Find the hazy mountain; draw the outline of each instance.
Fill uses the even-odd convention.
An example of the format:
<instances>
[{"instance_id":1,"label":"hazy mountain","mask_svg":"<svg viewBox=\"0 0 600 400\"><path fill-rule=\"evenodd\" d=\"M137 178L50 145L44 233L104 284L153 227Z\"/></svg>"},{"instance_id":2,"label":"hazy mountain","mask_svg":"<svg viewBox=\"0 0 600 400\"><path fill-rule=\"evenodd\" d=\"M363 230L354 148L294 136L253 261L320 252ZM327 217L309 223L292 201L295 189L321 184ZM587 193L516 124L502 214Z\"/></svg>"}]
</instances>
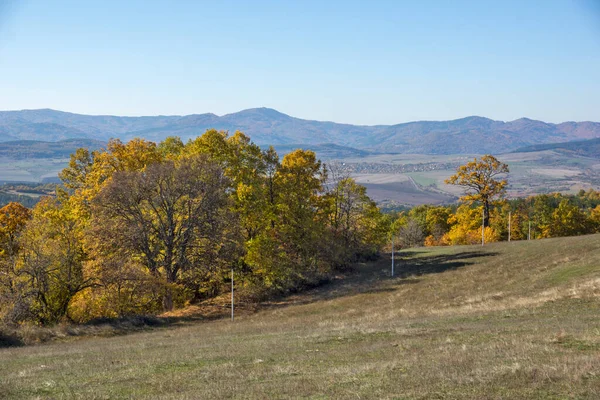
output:
<instances>
[{"instance_id":1,"label":"hazy mountain","mask_svg":"<svg viewBox=\"0 0 600 400\"><path fill-rule=\"evenodd\" d=\"M533 145L517 149L515 152L533 152L550 150L565 154L575 154L581 156L595 158L600 158L600 138L592 139L580 141L575 141L563 143L556 143Z\"/></svg>"},{"instance_id":2,"label":"hazy mountain","mask_svg":"<svg viewBox=\"0 0 600 400\"><path fill-rule=\"evenodd\" d=\"M569 122L554 124L524 118L508 122L496 121L486 118L474 116L450 121L422 121L391 125L364 126L298 119L269 108L255 108L221 116L210 114L198 114L183 116L124 117L82 115L46 109L0 112L0 141L8 141L17 139L55 141L74 138L84 138L105 141L114 136L126 140L136 137L143 137L156 142L174 134L186 139L202 134L206 129L213 128L233 131L240 130L248 134L259 145L316 145L325 143L365 150L383 152L437 154L480 153L500 153L531 145L600 137L600 122Z\"/></svg>"}]
</instances>

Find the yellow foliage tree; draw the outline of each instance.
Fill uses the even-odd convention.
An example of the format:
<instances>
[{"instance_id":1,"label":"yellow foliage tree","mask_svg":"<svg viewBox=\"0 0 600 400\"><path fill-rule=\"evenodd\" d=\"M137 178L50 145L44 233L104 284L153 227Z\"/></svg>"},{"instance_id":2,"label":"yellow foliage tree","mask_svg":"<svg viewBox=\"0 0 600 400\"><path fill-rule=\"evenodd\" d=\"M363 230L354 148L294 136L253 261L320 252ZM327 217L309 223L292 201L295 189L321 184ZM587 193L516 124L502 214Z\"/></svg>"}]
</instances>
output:
<instances>
[{"instance_id":1,"label":"yellow foliage tree","mask_svg":"<svg viewBox=\"0 0 600 400\"><path fill-rule=\"evenodd\" d=\"M45 323L58 321L64 317L68 317L69 307L74 296L81 291L94 284L94 277L89 277L84 274L83 264L86 258L77 230L78 222L67 208L63 208L55 199L45 198L34 208L31 221L27 224L22 237L24 245L19 255L16 274L20 284L21 301L25 302L29 313L39 322Z\"/></svg>"},{"instance_id":2,"label":"yellow foliage tree","mask_svg":"<svg viewBox=\"0 0 600 400\"><path fill-rule=\"evenodd\" d=\"M596 232L600 232L600 204L590 211L590 221L592 225L592 229Z\"/></svg>"},{"instance_id":3,"label":"yellow foliage tree","mask_svg":"<svg viewBox=\"0 0 600 400\"><path fill-rule=\"evenodd\" d=\"M485 155L478 159L476 158L472 161L458 168L456 174L444 181L449 184L461 186L465 188L465 195L460 199L471 204L478 202L482 203L484 216L483 216L485 228L489 226L490 210L490 205L494 198L500 197L504 194L507 183L507 179L496 179L501 175L507 174L509 170L508 166L501 162L491 155Z\"/></svg>"},{"instance_id":4,"label":"yellow foliage tree","mask_svg":"<svg viewBox=\"0 0 600 400\"><path fill-rule=\"evenodd\" d=\"M481 207L472 208L463 203L457 210L455 214L451 215L448 221L451 226L450 231L442 238L442 243L450 245L469 245L481 243L481 217L482 211ZM485 227L484 232L484 236L485 242L497 242L500 238L498 232L491 227Z\"/></svg>"}]
</instances>

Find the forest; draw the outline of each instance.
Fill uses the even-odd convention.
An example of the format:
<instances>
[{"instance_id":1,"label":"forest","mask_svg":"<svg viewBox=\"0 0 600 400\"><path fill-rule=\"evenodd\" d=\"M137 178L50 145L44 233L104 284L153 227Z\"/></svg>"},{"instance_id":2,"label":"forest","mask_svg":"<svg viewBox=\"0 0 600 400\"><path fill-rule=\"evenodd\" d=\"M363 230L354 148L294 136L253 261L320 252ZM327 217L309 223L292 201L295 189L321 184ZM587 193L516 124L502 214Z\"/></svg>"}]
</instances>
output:
<instances>
[{"instance_id":1,"label":"forest","mask_svg":"<svg viewBox=\"0 0 600 400\"><path fill-rule=\"evenodd\" d=\"M510 240L529 240L600 233L600 192L590 189L574 195L555 193L537 195L523 198L497 200L492 203L490 212L489 225L484 228L484 239L485 243L509 240L509 218L510 220ZM398 244L404 247L425 246L442 246L480 244L482 240L482 209L480 205L463 202L455 205L443 206L421 205L392 215L391 229Z\"/></svg>"},{"instance_id":2,"label":"forest","mask_svg":"<svg viewBox=\"0 0 600 400\"><path fill-rule=\"evenodd\" d=\"M333 271L345 268L357 260L375 257L387 240L389 221L368 197L365 190L350 178L321 163L313 151L295 150L280 159L273 148L262 150L240 131L233 135L209 129L204 135L185 143L173 136L158 144L138 138L125 143L111 140L103 150L78 149L60 175L62 183L54 197L45 197L31 209L14 202L0 209L0 317L4 322L15 324L29 321L40 324L50 324L62 321L84 322L95 318L157 313L219 294L234 271L237 290L250 299L295 291L327 279Z\"/></svg>"},{"instance_id":3,"label":"forest","mask_svg":"<svg viewBox=\"0 0 600 400\"><path fill-rule=\"evenodd\" d=\"M593 190L582 191L576 195L548 194L509 200L503 198L506 180L474 185L486 190L478 194L467 193L460 204L445 206L422 205L397 213L383 214L366 193L366 189L334 165L324 165L312 151L297 149L280 158L273 148L261 149L241 132L210 131L186 143L174 136L158 143L136 138L128 142L112 139L104 149L92 151L80 147L71 157L69 166L61 172L55 196L46 196L31 208L14 201L0 209L0 319L4 324L73 322L80 323L96 319L161 313L221 294L228 286L233 273L237 293L251 302L316 286L357 262L376 258L392 239L400 247L480 244L483 230L484 242L546 238L600 232L600 193ZM509 170L492 156L487 156L459 168L453 185L470 178L469 165L481 168L481 177L494 167L501 175Z\"/></svg>"}]
</instances>

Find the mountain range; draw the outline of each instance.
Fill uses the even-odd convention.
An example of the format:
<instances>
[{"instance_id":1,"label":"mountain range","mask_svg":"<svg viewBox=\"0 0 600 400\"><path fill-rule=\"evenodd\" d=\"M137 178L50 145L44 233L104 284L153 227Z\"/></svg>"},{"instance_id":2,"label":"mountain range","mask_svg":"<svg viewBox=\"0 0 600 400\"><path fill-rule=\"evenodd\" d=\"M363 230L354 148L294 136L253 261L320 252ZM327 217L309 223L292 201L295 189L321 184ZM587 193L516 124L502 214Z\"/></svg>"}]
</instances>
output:
<instances>
[{"instance_id":1,"label":"mountain range","mask_svg":"<svg viewBox=\"0 0 600 400\"><path fill-rule=\"evenodd\" d=\"M531 152L548 151L548 150L568 155L574 155L592 158L600 158L600 138L586 140L566 142L562 143L538 144L525 147L515 150L515 152Z\"/></svg>"},{"instance_id":2,"label":"mountain range","mask_svg":"<svg viewBox=\"0 0 600 400\"><path fill-rule=\"evenodd\" d=\"M156 116L132 117L83 115L47 109L14 111L0 111L0 142L20 140L57 141L68 139L90 139L103 142L113 137L128 140L137 136L158 142L169 136L178 136L185 140L198 136L211 128L233 132L239 130L249 135L254 142L260 145L293 146L329 144L373 152L425 154L473 154L509 152L526 146L586 139L600 138L600 122L567 122L555 124L524 118L506 122L475 116L449 121L420 121L390 125L379 125L365 126L299 119L268 108L255 108L221 116L209 113L180 116Z\"/></svg>"}]
</instances>

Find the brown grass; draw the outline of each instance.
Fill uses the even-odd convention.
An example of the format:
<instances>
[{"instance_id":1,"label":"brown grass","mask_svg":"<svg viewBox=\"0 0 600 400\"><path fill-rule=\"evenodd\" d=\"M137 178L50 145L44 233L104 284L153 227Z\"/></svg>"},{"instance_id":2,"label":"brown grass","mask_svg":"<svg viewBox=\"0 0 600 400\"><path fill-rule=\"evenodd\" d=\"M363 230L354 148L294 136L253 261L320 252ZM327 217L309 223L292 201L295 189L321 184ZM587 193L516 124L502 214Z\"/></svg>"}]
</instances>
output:
<instances>
[{"instance_id":1,"label":"brown grass","mask_svg":"<svg viewBox=\"0 0 600 400\"><path fill-rule=\"evenodd\" d=\"M191 322L179 326L107 338L91 338L44 345L0 350L0 398L247 398L256 399L279 398L374 398L472 399L533 398L538 399L600 398L600 235L582 237L464 247L409 250L402 252L397 278L389 278L389 260L358 266L355 273L312 291L262 305L258 312L247 310L233 323L226 320Z\"/></svg>"}]
</instances>

